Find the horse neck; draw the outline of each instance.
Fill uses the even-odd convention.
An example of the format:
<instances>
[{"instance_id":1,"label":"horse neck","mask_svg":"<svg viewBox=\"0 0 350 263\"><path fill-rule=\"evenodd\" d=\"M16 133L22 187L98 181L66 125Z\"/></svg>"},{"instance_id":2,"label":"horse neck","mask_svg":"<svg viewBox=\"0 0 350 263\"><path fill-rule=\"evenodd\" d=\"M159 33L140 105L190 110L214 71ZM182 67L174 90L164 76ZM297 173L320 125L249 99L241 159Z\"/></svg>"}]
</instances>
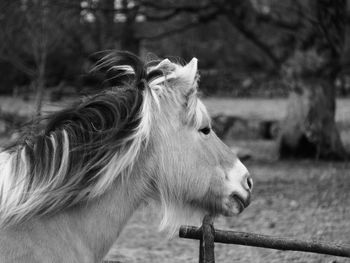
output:
<instances>
[{"instance_id":1,"label":"horse neck","mask_svg":"<svg viewBox=\"0 0 350 263\"><path fill-rule=\"evenodd\" d=\"M141 192L138 192L135 188L131 190L131 184L127 183L120 184L116 183L104 196L88 205L76 211L72 211L70 218L73 227L77 227L75 231L77 235L81 238L83 243L85 243L88 249L93 252L95 263L102 259L107 253L119 235L124 226L133 213L140 204L142 200Z\"/></svg>"},{"instance_id":2,"label":"horse neck","mask_svg":"<svg viewBox=\"0 0 350 263\"><path fill-rule=\"evenodd\" d=\"M48 243L52 242L52 244L57 243L57 240L62 240L66 248L68 241L70 251L74 251L74 257L79 259L77 262L100 262L107 253L117 238L127 221L143 200L142 189L138 189L138 186L133 183L135 177L129 174L130 178L124 180L122 184L117 181L104 195L78 207L74 207L47 219L40 219L36 225L39 225L38 233L50 232L50 236L46 238ZM57 249L65 252L63 247ZM51 240L55 238L55 243ZM67 257L69 255L67 250Z\"/></svg>"}]
</instances>

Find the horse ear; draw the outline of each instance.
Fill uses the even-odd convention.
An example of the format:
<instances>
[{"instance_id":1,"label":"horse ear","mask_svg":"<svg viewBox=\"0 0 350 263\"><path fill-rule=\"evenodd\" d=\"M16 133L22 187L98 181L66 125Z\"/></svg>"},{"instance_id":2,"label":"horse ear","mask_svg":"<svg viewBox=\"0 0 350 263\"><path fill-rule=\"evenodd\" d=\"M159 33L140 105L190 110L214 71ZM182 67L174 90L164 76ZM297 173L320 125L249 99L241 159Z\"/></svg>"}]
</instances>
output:
<instances>
[{"instance_id":1,"label":"horse ear","mask_svg":"<svg viewBox=\"0 0 350 263\"><path fill-rule=\"evenodd\" d=\"M161 61L154 69L155 70L160 70L165 74L169 74L169 73L174 71L176 68L175 64L173 63L168 59L165 59Z\"/></svg>"},{"instance_id":2,"label":"horse ear","mask_svg":"<svg viewBox=\"0 0 350 263\"><path fill-rule=\"evenodd\" d=\"M160 68L166 65L171 64L172 64L169 59L165 59L163 60L158 64L157 68Z\"/></svg>"},{"instance_id":3,"label":"horse ear","mask_svg":"<svg viewBox=\"0 0 350 263\"><path fill-rule=\"evenodd\" d=\"M197 80L198 62L197 58L192 58L192 59L188 64L184 66L182 75L181 78L191 85L192 88L193 86Z\"/></svg>"}]
</instances>

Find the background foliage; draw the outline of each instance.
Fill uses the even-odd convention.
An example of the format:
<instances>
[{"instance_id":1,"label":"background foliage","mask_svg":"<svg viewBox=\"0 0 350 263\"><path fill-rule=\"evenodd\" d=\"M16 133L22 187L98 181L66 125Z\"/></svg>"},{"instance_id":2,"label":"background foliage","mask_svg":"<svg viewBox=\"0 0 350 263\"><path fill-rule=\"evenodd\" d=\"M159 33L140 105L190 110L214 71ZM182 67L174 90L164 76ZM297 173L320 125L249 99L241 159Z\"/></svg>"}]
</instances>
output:
<instances>
[{"instance_id":1,"label":"background foliage","mask_svg":"<svg viewBox=\"0 0 350 263\"><path fill-rule=\"evenodd\" d=\"M99 56L98 51L112 49L127 49L147 58L154 56L167 57L187 61L194 56L199 57L204 94L221 94L236 96L282 96L288 94L288 87L281 79L280 74L283 63L288 60L296 48L297 40L304 37L306 24L312 24L314 19L310 14L310 1L283 1L267 0L237 1L222 0L218 1L206 0L197 1L169 0L152 1L148 0L24 0L0 0L0 73L0 93L24 93L36 89L39 84L47 88L68 89L73 92L94 86L97 82L86 73ZM339 74L338 89L345 96L349 91L349 67L350 49L347 43L343 52L343 67ZM345 34L350 35L349 26ZM347 85L343 84L346 75Z\"/></svg>"}]
</instances>

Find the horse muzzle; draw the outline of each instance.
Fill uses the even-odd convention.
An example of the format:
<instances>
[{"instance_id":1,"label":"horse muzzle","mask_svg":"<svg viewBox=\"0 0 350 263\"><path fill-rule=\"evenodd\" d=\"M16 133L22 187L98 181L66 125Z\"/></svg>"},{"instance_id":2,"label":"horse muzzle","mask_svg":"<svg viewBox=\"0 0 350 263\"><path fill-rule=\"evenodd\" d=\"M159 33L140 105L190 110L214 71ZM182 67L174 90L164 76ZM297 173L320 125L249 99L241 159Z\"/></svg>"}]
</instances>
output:
<instances>
[{"instance_id":1,"label":"horse muzzle","mask_svg":"<svg viewBox=\"0 0 350 263\"><path fill-rule=\"evenodd\" d=\"M251 201L251 195L253 187L253 181L250 174L242 163L238 160L235 166L229 172L227 176L228 181L227 185L228 189L228 197L224 198L223 209L224 215L232 216L232 215L241 213L246 207L248 207Z\"/></svg>"}]
</instances>

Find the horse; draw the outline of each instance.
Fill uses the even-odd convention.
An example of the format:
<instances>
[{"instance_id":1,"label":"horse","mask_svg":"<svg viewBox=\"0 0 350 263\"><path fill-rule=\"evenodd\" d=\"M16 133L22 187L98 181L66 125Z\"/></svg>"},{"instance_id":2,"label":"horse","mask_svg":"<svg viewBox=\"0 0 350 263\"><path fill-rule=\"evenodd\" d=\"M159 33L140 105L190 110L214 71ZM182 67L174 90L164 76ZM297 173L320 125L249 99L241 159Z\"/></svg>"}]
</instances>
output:
<instances>
[{"instance_id":1,"label":"horse","mask_svg":"<svg viewBox=\"0 0 350 263\"><path fill-rule=\"evenodd\" d=\"M32 128L33 132L25 134L15 143L0 153L0 262L50 262L81 263L100 262L109 250L132 214L139 206L154 202L160 206L162 213L160 229L170 233L189 218L203 218L204 214L231 216L241 213L250 203L253 181L247 169L230 149L217 137L212 129L209 115L198 94L199 77L196 57L184 65L167 59L145 62L135 55L127 52L112 51L100 60L93 70L105 73L107 83L103 90L82 98L79 102L46 116Z\"/></svg>"}]
</instances>

